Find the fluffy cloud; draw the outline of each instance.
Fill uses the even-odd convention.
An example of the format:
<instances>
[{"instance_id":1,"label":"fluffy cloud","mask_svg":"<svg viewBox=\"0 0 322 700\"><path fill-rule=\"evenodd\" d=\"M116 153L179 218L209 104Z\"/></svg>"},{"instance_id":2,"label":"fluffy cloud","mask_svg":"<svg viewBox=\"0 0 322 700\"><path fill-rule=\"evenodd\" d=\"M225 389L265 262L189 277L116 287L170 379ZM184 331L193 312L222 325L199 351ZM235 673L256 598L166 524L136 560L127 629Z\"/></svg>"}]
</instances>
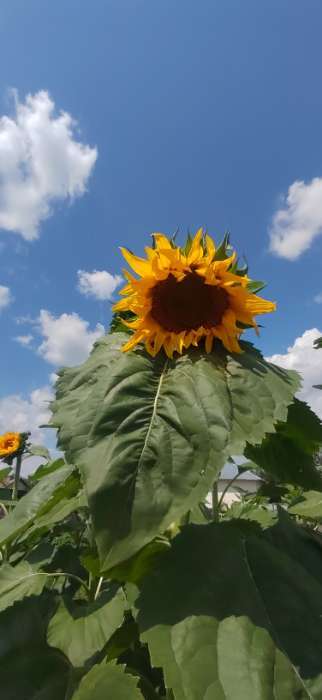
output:
<instances>
[{"instance_id":1,"label":"fluffy cloud","mask_svg":"<svg viewBox=\"0 0 322 700\"><path fill-rule=\"evenodd\" d=\"M104 270L102 271L95 270L92 272L87 272L79 269L78 274L78 288L80 292L86 296L95 298L102 301L106 300L110 300L115 290L122 282L122 277L118 275L113 275Z\"/></svg>"},{"instance_id":2,"label":"fluffy cloud","mask_svg":"<svg viewBox=\"0 0 322 700\"><path fill-rule=\"evenodd\" d=\"M301 391L299 392L298 396L309 404L316 413L322 418L322 391L315 388L311 385L322 384L322 350L314 350L313 343L315 339L322 336L322 331L314 328L304 332L303 335L297 338L292 346L288 348L287 353L283 354L276 354L268 358L269 361L288 369L295 369L301 374L303 382Z\"/></svg>"},{"instance_id":3,"label":"fluffy cloud","mask_svg":"<svg viewBox=\"0 0 322 700\"><path fill-rule=\"evenodd\" d=\"M53 316L48 310L41 310L39 318L39 331L44 338L38 349L38 353L46 360L50 363L56 366L74 366L84 361L88 355L95 341L104 334L104 328L102 324L98 324L94 330L89 330L89 323L81 318L78 314L74 313L70 314L65 313L58 317Z\"/></svg>"},{"instance_id":4,"label":"fluffy cloud","mask_svg":"<svg viewBox=\"0 0 322 700\"><path fill-rule=\"evenodd\" d=\"M54 103L46 91L41 91L33 95L28 95L24 103L20 103L16 95L16 112L14 117L3 116L0 120L0 228L20 234L28 241L39 237L39 224L51 214L51 207L55 201L82 195L86 188L86 184L97 158L97 150L76 140L74 135L76 123L70 114L62 111L56 116Z\"/></svg>"},{"instance_id":5,"label":"fluffy cloud","mask_svg":"<svg viewBox=\"0 0 322 700\"><path fill-rule=\"evenodd\" d=\"M15 340L21 345L24 347L29 347L33 339L33 335L29 334L27 335L23 335L17 336L13 339Z\"/></svg>"},{"instance_id":6,"label":"fluffy cloud","mask_svg":"<svg viewBox=\"0 0 322 700\"><path fill-rule=\"evenodd\" d=\"M52 400L52 389L48 386L44 386L35 390L26 398L18 394L10 395L0 399L0 432L11 431L24 432L31 431L31 437L34 442L42 442L44 439L44 431L39 428L40 425L48 423L50 416L49 402Z\"/></svg>"},{"instance_id":7,"label":"fluffy cloud","mask_svg":"<svg viewBox=\"0 0 322 700\"><path fill-rule=\"evenodd\" d=\"M12 299L11 293L9 288L5 286L0 285L0 311L11 303Z\"/></svg>"},{"instance_id":8,"label":"fluffy cloud","mask_svg":"<svg viewBox=\"0 0 322 700\"><path fill-rule=\"evenodd\" d=\"M307 184L302 181L295 181L289 188L287 196L284 199L284 206L275 213L270 231L270 250L280 256L292 260L297 259L303 252L309 248L315 238L322 234L322 178L314 178Z\"/></svg>"}]
</instances>

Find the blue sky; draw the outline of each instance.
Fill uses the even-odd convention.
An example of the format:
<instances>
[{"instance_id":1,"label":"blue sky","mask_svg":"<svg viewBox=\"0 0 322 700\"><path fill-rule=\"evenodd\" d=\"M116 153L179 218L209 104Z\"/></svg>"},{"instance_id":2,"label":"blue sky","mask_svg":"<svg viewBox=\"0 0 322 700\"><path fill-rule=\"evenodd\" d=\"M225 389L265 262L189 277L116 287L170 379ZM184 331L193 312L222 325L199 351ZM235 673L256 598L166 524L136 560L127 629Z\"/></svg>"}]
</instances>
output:
<instances>
[{"instance_id":1,"label":"blue sky","mask_svg":"<svg viewBox=\"0 0 322 700\"><path fill-rule=\"evenodd\" d=\"M321 0L243 0L175 0L93 0L81 3L77 0L2 0L0 15L0 131L17 147L10 129L17 122L12 87L22 110L28 93L35 101L42 90L55 105L48 129L64 110L78 123L70 128L70 140L89 148L77 156L85 171L78 184L84 193L70 199L64 179L66 168L76 168L56 149L47 148L45 128L41 145L42 193L36 192L39 172L32 185L39 207L49 205L50 215L39 221L33 234L24 219L34 213L34 202L20 203L30 192L20 189L14 198L16 180L10 183L10 208L6 187L8 153L0 140L0 287L9 288L10 298L1 310L0 384L0 427L18 406L34 421L32 393L50 385L49 375L56 370L55 357L70 357L74 349L63 337L63 349L56 346L71 320L84 346L110 322L110 302L79 293L77 272L107 271L110 275L119 275L122 265L118 245L125 245L141 254L151 231L174 232L179 226L183 240L187 231L205 225L218 241L229 228L233 245L247 257L252 278L267 280L266 297L278 301L278 312L266 318L258 345L266 355L279 354L281 364L296 366L305 373L307 362L319 371L316 355L311 352L314 329L321 329L322 305L313 299L322 293L322 140L321 44L322 8ZM55 184L43 185L55 159ZM28 129L21 118L20 135L28 147ZM19 172L28 170L30 162L20 154ZM16 336L32 336L27 347L20 344ZM18 230L8 230L8 211ZM269 238L274 216L275 245ZM316 378L312 373L305 378L308 388Z\"/></svg>"}]
</instances>

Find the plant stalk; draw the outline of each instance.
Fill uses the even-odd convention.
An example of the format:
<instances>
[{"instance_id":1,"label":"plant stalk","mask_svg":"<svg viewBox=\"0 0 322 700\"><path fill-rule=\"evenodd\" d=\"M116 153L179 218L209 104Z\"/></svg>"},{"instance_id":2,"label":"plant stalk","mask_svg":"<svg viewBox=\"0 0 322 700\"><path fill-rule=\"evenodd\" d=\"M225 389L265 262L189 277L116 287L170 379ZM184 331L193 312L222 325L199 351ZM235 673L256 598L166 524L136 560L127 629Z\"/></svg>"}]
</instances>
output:
<instances>
[{"instance_id":1,"label":"plant stalk","mask_svg":"<svg viewBox=\"0 0 322 700\"><path fill-rule=\"evenodd\" d=\"M18 492L20 476L22 464L22 453L19 453L16 458L16 465L15 470L14 483L12 491L12 500L16 500L18 496Z\"/></svg>"},{"instance_id":2,"label":"plant stalk","mask_svg":"<svg viewBox=\"0 0 322 700\"><path fill-rule=\"evenodd\" d=\"M212 518L214 522L219 522L219 517L218 496L218 483L219 482L215 481L212 488Z\"/></svg>"},{"instance_id":3,"label":"plant stalk","mask_svg":"<svg viewBox=\"0 0 322 700\"><path fill-rule=\"evenodd\" d=\"M234 482L240 475L240 474L238 471L237 474L229 480L227 484L222 493L218 503L218 509L220 510L224 498L227 492L230 487Z\"/></svg>"},{"instance_id":4,"label":"plant stalk","mask_svg":"<svg viewBox=\"0 0 322 700\"><path fill-rule=\"evenodd\" d=\"M96 600L98 598L101 588L104 579L102 578L104 577L100 577L99 580L96 591L94 596L94 600Z\"/></svg>"}]
</instances>

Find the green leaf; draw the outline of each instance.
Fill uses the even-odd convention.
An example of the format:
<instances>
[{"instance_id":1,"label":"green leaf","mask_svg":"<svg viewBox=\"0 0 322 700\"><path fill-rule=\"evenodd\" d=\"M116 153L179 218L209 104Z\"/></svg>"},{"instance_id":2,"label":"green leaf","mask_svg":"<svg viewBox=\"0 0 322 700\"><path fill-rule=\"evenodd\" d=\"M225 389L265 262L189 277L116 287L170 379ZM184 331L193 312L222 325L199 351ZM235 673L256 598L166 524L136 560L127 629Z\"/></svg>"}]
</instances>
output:
<instances>
[{"instance_id":1,"label":"green leaf","mask_svg":"<svg viewBox=\"0 0 322 700\"><path fill-rule=\"evenodd\" d=\"M2 469L0 469L0 482L1 482L11 473L12 469L11 467L6 467Z\"/></svg>"},{"instance_id":2,"label":"green leaf","mask_svg":"<svg viewBox=\"0 0 322 700\"><path fill-rule=\"evenodd\" d=\"M218 261L227 259L232 253L232 247L231 247L229 242L230 238L230 233L226 232L223 239L217 248L214 256L214 260Z\"/></svg>"},{"instance_id":3,"label":"green leaf","mask_svg":"<svg viewBox=\"0 0 322 700\"><path fill-rule=\"evenodd\" d=\"M31 444L33 445L28 446L28 455L33 456L38 456L46 458L49 462L50 458L50 454L49 450L45 447L40 445L35 445Z\"/></svg>"},{"instance_id":4,"label":"green leaf","mask_svg":"<svg viewBox=\"0 0 322 700\"><path fill-rule=\"evenodd\" d=\"M101 573L100 564L98 556L96 551L86 550L85 553L80 556L80 560L85 569L95 577L95 578L100 577Z\"/></svg>"},{"instance_id":5,"label":"green leaf","mask_svg":"<svg viewBox=\"0 0 322 700\"><path fill-rule=\"evenodd\" d=\"M81 667L93 656L103 648L123 621L125 606L125 597L121 588L112 587L110 591L104 591L96 602L88 604L78 603L65 599L61 599L57 610L49 623L47 635L47 640L50 645L61 650L75 667Z\"/></svg>"},{"instance_id":6,"label":"green leaf","mask_svg":"<svg viewBox=\"0 0 322 700\"><path fill-rule=\"evenodd\" d=\"M0 568L0 611L12 605L17 601L32 595L37 595L41 593L46 583L46 575L37 573L28 562L22 562L14 567L4 562Z\"/></svg>"},{"instance_id":7,"label":"green leaf","mask_svg":"<svg viewBox=\"0 0 322 700\"><path fill-rule=\"evenodd\" d=\"M131 647L133 648L134 644L138 641L139 637L137 625L132 616L128 617L126 616L121 627L117 629L113 636L111 638L104 650L106 660L110 661L117 658Z\"/></svg>"},{"instance_id":8,"label":"green leaf","mask_svg":"<svg viewBox=\"0 0 322 700\"><path fill-rule=\"evenodd\" d=\"M260 445L246 445L245 456L252 460L260 469L273 476L280 482L298 485L308 489L322 489L322 478L314 463L314 457L317 451L322 444L322 424L320 420L307 404L295 398L294 404L289 405L287 421L278 423L274 434L267 435Z\"/></svg>"},{"instance_id":9,"label":"green leaf","mask_svg":"<svg viewBox=\"0 0 322 700\"><path fill-rule=\"evenodd\" d=\"M132 332L122 321L132 321L136 318L134 314L130 311L124 311L122 312L114 313L110 325L110 333L122 332L128 334Z\"/></svg>"},{"instance_id":10,"label":"green leaf","mask_svg":"<svg viewBox=\"0 0 322 700\"><path fill-rule=\"evenodd\" d=\"M314 520L322 520L322 493L315 491L309 491L303 493L301 497L301 501L294 505L289 508L289 512L292 514L297 515L303 518L306 518Z\"/></svg>"},{"instance_id":11,"label":"green leaf","mask_svg":"<svg viewBox=\"0 0 322 700\"><path fill-rule=\"evenodd\" d=\"M277 518L276 512L265 508L250 502L234 502L224 515L225 519L232 519L239 518L254 521L260 524L264 528L272 526Z\"/></svg>"},{"instance_id":12,"label":"green leaf","mask_svg":"<svg viewBox=\"0 0 322 700\"><path fill-rule=\"evenodd\" d=\"M229 455L243 453L246 440L254 444L260 442L266 432L273 431L276 421L286 419L287 407L299 385L298 375L268 364L251 345L244 343L242 355L228 355L218 342L216 351L209 355L197 348L171 361L162 352L154 359L141 348L126 354L119 351L127 336L113 333L97 342L88 360L80 367L62 370L57 385L57 397L53 405L53 425L59 429L59 444L66 451L68 460L78 464L81 470L92 516L102 570L106 570L129 558L203 499Z\"/></svg>"},{"instance_id":13,"label":"green leaf","mask_svg":"<svg viewBox=\"0 0 322 700\"><path fill-rule=\"evenodd\" d=\"M139 679L135 676L124 673L122 667L109 664L95 665L82 680L76 693L72 696L72 700L109 700L142 700L143 697L137 686Z\"/></svg>"},{"instance_id":14,"label":"green leaf","mask_svg":"<svg viewBox=\"0 0 322 700\"><path fill-rule=\"evenodd\" d=\"M39 515L35 520L35 522L30 525L20 537L20 542L24 542L27 540L52 529L54 525L61 523L74 512L80 509L87 507L87 502L83 489L79 493L71 497L66 497L55 503L52 506L44 515Z\"/></svg>"},{"instance_id":15,"label":"green leaf","mask_svg":"<svg viewBox=\"0 0 322 700\"><path fill-rule=\"evenodd\" d=\"M29 475L29 481L33 483L38 481L44 477L65 466L66 466L64 459L60 458L53 461L48 464L40 465L35 472Z\"/></svg>"},{"instance_id":16,"label":"green leaf","mask_svg":"<svg viewBox=\"0 0 322 700\"><path fill-rule=\"evenodd\" d=\"M53 505L59 501L66 491L68 492L75 487L75 478L73 472L73 467L66 466L42 479L39 483L20 499L13 511L0 520L0 547L17 537L23 532L34 522L35 518L47 512Z\"/></svg>"},{"instance_id":17,"label":"green leaf","mask_svg":"<svg viewBox=\"0 0 322 700\"><path fill-rule=\"evenodd\" d=\"M252 281L248 282L247 287L248 291L254 294L259 292L263 290L265 288L266 284L265 282L261 281L250 280Z\"/></svg>"},{"instance_id":18,"label":"green leaf","mask_svg":"<svg viewBox=\"0 0 322 700\"><path fill-rule=\"evenodd\" d=\"M322 337L317 338L314 342L314 345L315 349L322 349Z\"/></svg>"},{"instance_id":19,"label":"green leaf","mask_svg":"<svg viewBox=\"0 0 322 700\"><path fill-rule=\"evenodd\" d=\"M9 608L0 614L0 661L1 697L5 700L65 700L68 696L67 692L71 682L72 670L67 660L61 653L47 646L45 636L47 619L49 612L47 600L29 598Z\"/></svg>"},{"instance_id":20,"label":"green leaf","mask_svg":"<svg viewBox=\"0 0 322 700\"><path fill-rule=\"evenodd\" d=\"M128 582L137 583L154 568L154 566L159 559L170 546L170 542L166 537L158 536L144 547L132 557L128 560L113 568L108 571L108 576L112 579L122 582Z\"/></svg>"},{"instance_id":21,"label":"green leaf","mask_svg":"<svg viewBox=\"0 0 322 700\"><path fill-rule=\"evenodd\" d=\"M257 700L261 698L292 699L321 698L322 680L322 557L316 553L313 565L311 547L303 543L301 537L302 529L293 525L292 535L286 534L284 541L280 532L273 538L274 527L263 532L257 525L244 521L230 523L186 526L173 542L172 548L163 558L157 570L143 581L136 603L137 619L142 641L148 644L153 665L163 668L167 687L172 689L176 700L193 700L219 698L223 700ZM275 528L283 529L284 523Z\"/></svg>"}]
</instances>

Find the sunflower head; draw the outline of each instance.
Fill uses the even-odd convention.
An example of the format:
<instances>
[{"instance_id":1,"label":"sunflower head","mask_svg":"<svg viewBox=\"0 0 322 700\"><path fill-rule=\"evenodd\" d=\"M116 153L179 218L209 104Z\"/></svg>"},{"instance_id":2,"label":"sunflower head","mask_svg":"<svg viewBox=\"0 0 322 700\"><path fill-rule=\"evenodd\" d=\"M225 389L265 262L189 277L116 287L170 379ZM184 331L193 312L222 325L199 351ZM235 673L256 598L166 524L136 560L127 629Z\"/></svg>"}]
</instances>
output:
<instances>
[{"instance_id":1,"label":"sunflower head","mask_svg":"<svg viewBox=\"0 0 322 700\"><path fill-rule=\"evenodd\" d=\"M20 433L12 432L7 432L0 436L0 458L4 458L6 457L13 456L20 448L22 444L22 437Z\"/></svg>"},{"instance_id":2,"label":"sunflower head","mask_svg":"<svg viewBox=\"0 0 322 700\"><path fill-rule=\"evenodd\" d=\"M219 339L229 352L241 352L239 338L245 328L254 327L257 331L256 315L273 311L276 307L275 303L260 298L254 292L255 287L247 275L247 268L239 269L235 253L231 250L227 236L217 250L212 238L199 229L193 239L189 236L184 248L180 248L164 235L159 233L153 234L154 246L145 248L146 258L139 258L126 249L121 248L124 257L139 278L124 270L127 285L119 292L124 298L114 305L114 310L122 313L129 312L135 316L132 321L122 321L135 332L123 347L123 351L128 351L140 342L144 343L147 351L154 357L163 347L169 358L176 352L181 353L192 345L197 346L204 338L206 351L211 352L214 339Z\"/></svg>"}]
</instances>

